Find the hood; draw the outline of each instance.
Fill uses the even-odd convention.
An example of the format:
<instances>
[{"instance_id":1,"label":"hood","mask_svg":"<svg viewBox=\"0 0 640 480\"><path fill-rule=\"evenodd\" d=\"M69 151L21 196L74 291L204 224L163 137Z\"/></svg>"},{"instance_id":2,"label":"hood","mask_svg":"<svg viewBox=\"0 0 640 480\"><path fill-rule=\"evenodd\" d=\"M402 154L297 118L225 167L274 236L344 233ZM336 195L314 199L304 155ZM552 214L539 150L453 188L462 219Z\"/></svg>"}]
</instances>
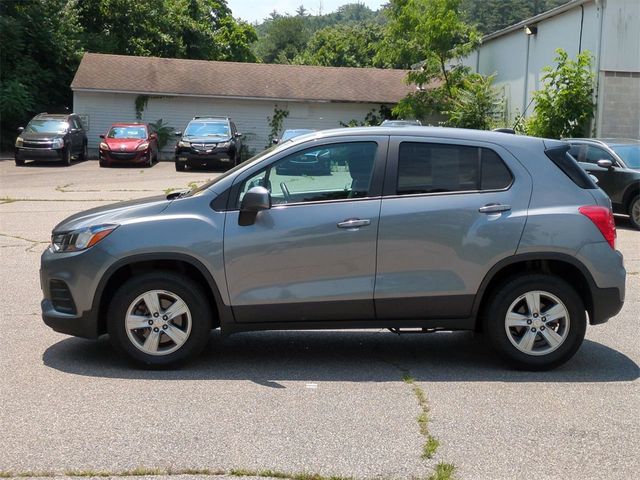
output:
<instances>
[{"instance_id":1,"label":"hood","mask_svg":"<svg viewBox=\"0 0 640 480\"><path fill-rule=\"evenodd\" d=\"M115 138L105 138L104 142L110 147L108 148L114 151L134 151L141 144L148 141L146 139L130 138L123 138L119 139Z\"/></svg>"},{"instance_id":2,"label":"hood","mask_svg":"<svg viewBox=\"0 0 640 480\"><path fill-rule=\"evenodd\" d=\"M231 140L231 136L206 136L202 137L198 136L188 136L184 135L182 139L183 141L187 141L193 143L218 143L227 142Z\"/></svg>"},{"instance_id":3,"label":"hood","mask_svg":"<svg viewBox=\"0 0 640 480\"><path fill-rule=\"evenodd\" d=\"M23 138L23 140L38 140L42 141L47 140L52 140L55 138L60 138L65 137L63 133L48 132L44 133L28 132L23 131L23 132L19 134L19 137Z\"/></svg>"},{"instance_id":4,"label":"hood","mask_svg":"<svg viewBox=\"0 0 640 480\"><path fill-rule=\"evenodd\" d=\"M95 208L80 212L67 218L54 227L53 233L65 232L80 228L109 223L121 224L141 217L148 216L158 215L170 205L172 201L167 199L164 195L157 196L122 202Z\"/></svg>"}]
</instances>

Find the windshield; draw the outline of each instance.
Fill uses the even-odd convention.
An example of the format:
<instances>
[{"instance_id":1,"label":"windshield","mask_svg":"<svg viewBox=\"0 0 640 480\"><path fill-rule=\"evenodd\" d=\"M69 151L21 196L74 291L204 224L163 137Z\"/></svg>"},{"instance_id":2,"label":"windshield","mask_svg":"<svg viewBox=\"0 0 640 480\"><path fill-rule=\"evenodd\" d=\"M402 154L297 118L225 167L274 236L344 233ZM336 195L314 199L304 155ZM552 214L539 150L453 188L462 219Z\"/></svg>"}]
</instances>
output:
<instances>
[{"instance_id":1,"label":"windshield","mask_svg":"<svg viewBox=\"0 0 640 480\"><path fill-rule=\"evenodd\" d=\"M144 139L147 137L146 128L137 126L135 127L112 127L107 136L108 138L123 139Z\"/></svg>"},{"instance_id":2,"label":"windshield","mask_svg":"<svg viewBox=\"0 0 640 480\"><path fill-rule=\"evenodd\" d=\"M59 120L47 119L34 119L29 122L25 129L25 132L34 133L46 133L65 134L69 126L67 122Z\"/></svg>"},{"instance_id":3,"label":"windshield","mask_svg":"<svg viewBox=\"0 0 640 480\"><path fill-rule=\"evenodd\" d=\"M260 160L264 157L269 154L275 149L279 147L279 145L273 145L247 160L241 163L229 170L223 174L208 182L192 190L188 195L195 195L207 189L216 183L234 173L241 168L244 168L250 164Z\"/></svg>"},{"instance_id":4,"label":"windshield","mask_svg":"<svg viewBox=\"0 0 640 480\"><path fill-rule=\"evenodd\" d=\"M624 162L629 168L636 169L640 169L640 145L611 145L611 147L615 152Z\"/></svg>"},{"instance_id":5,"label":"windshield","mask_svg":"<svg viewBox=\"0 0 640 480\"><path fill-rule=\"evenodd\" d=\"M215 136L220 136L229 137L229 127L227 123L223 122L191 122L188 126L184 134L186 136L196 136L200 137Z\"/></svg>"}]
</instances>

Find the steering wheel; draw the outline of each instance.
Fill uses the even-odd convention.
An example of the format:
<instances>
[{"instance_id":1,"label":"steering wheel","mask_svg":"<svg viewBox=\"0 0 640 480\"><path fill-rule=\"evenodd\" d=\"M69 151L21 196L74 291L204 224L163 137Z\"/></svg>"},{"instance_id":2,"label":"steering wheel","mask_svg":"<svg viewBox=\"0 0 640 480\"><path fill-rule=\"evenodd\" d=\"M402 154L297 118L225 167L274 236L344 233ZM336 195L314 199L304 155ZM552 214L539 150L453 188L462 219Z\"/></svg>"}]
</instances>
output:
<instances>
[{"instance_id":1,"label":"steering wheel","mask_svg":"<svg viewBox=\"0 0 640 480\"><path fill-rule=\"evenodd\" d=\"M282 191L284 198L287 203L290 203L291 201L291 195L289 190L287 186L284 181L282 182L280 182L280 187Z\"/></svg>"}]
</instances>

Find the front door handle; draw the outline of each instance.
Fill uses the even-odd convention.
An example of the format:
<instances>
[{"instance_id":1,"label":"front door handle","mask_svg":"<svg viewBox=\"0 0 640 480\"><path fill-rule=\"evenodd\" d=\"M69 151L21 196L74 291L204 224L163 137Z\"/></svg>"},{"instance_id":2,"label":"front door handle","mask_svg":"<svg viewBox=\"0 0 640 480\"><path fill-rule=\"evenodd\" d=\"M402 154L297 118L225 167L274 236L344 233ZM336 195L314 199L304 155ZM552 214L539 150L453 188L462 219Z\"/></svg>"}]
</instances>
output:
<instances>
[{"instance_id":1,"label":"front door handle","mask_svg":"<svg viewBox=\"0 0 640 480\"><path fill-rule=\"evenodd\" d=\"M370 219L359 219L348 219L337 224L337 228L348 229L355 229L366 226L370 225L371 223Z\"/></svg>"},{"instance_id":2,"label":"front door handle","mask_svg":"<svg viewBox=\"0 0 640 480\"><path fill-rule=\"evenodd\" d=\"M494 203L492 204L488 204L478 209L480 213L490 214L494 213L498 213L511 210L511 206L503 204Z\"/></svg>"}]
</instances>

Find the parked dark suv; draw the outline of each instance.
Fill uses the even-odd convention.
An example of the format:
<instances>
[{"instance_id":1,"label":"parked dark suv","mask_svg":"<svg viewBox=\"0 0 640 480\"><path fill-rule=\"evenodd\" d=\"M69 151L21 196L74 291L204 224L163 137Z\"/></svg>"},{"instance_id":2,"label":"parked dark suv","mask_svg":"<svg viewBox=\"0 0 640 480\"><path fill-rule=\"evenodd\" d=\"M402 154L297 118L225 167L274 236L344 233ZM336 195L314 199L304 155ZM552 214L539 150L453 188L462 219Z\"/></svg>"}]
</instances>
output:
<instances>
[{"instance_id":1,"label":"parked dark suv","mask_svg":"<svg viewBox=\"0 0 640 480\"><path fill-rule=\"evenodd\" d=\"M175 166L177 171L182 171L188 167L202 167L221 166L230 168L240 163L240 157L242 145L242 134L238 132L234 122L227 117L197 116L190 121L184 132L174 132L180 138L175 147Z\"/></svg>"},{"instance_id":2,"label":"parked dark suv","mask_svg":"<svg viewBox=\"0 0 640 480\"><path fill-rule=\"evenodd\" d=\"M614 213L629 215L631 223L636 229L640 229L640 140L624 139L566 139L571 145L570 153L580 164L585 170L597 178L599 187L603 189L611 199Z\"/></svg>"},{"instance_id":3,"label":"parked dark suv","mask_svg":"<svg viewBox=\"0 0 640 480\"><path fill-rule=\"evenodd\" d=\"M24 165L26 160L49 161L60 161L70 166L72 158L83 160L87 159L87 137L86 132L79 116L75 114L54 114L42 113L35 116L26 126L18 129L19 135L16 140L15 147L15 163L19 166Z\"/></svg>"},{"instance_id":4,"label":"parked dark suv","mask_svg":"<svg viewBox=\"0 0 640 480\"><path fill-rule=\"evenodd\" d=\"M107 333L117 349L143 365L162 367L185 361L204 349L214 327L225 333L262 330L388 328L393 331L482 330L498 352L514 366L532 369L552 368L568 360L581 346L587 326L601 324L618 313L624 302L625 278L622 256L615 248L616 233L610 200L567 153L570 145L559 141L474 130L416 127L374 127L330 130L300 137L274 147L194 190L100 207L75 214L54 227L51 244L41 259L42 308L44 321L59 332L92 338ZM345 164L327 176L278 171L281 165L303 155L316 156L325 151Z\"/></svg>"}]
</instances>

